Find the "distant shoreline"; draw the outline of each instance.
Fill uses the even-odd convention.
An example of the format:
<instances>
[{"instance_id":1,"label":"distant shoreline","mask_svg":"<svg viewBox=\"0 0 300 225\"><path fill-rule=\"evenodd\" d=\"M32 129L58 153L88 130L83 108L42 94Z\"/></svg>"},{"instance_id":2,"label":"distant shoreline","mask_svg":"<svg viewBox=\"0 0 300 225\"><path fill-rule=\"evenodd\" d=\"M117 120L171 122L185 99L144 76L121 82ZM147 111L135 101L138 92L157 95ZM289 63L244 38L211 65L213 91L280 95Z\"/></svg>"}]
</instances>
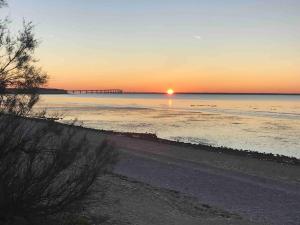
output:
<instances>
[{"instance_id":1,"label":"distant shoreline","mask_svg":"<svg viewBox=\"0 0 300 225\"><path fill-rule=\"evenodd\" d=\"M217 92L175 92L174 95L300 95L300 93L239 93ZM139 94L147 94L151 95L155 94L166 95L166 93L164 92L135 92L123 91L123 93L111 93L108 95L113 95L120 94L118 95L126 94L130 94L134 95ZM57 93L60 94L69 94L73 95L67 90L61 89L56 89L62 91L61 93ZM40 94L47 94L46 91L43 93ZM105 93L101 93L104 95L105 95ZM96 93L94 94L98 94L100 93ZM80 93L75 93L78 94ZM86 93L81 93L84 94Z\"/></svg>"},{"instance_id":2,"label":"distant shoreline","mask_svg":"<svg viewBox=\"0 0 300 225\"><path fill-rule=\"evenodd\" d=\"M104 95L106 94L113 95L120 94L118 95L126 94L130 94L134 95L139 94L145 94L154 95L152 94L166 95L166 93L164 92L140 92L122 91L122 93L72 93L71 94L72 90L61 89L55 88L39 88L35 90L35 93L43 95L48 94L68 94L72 95L77 94L75 95L82 94L100 94ZM271 93L258 93L228 92L175 92L174 95L300 95L300 91L299 93ZM12 88L10 88L5 91L10 94L12 93L27 94L31 91L29 90L20 90ZM81 91L85 91L87 90L83 90Z\"/></svg>"},{"instance_id":3,"label":"distant shoreline","mask_svg":"<svg viewBox=\"0 0 300 225\"><path fill-rule=\"evenodd\" d=\"M27 89L23 89L9 88L5 90L6 95L7 94L52 94L50 95L57 94L68 94L68 91L63 89L49 88L45 88Z\"/></svg>"},{"instance_id":4,"label":"distant shoreline","mask_svg":"<svg viewBox=\"0 0 300 225\"><path fill-rule=\"evenodd\" d=\"M180 94L188 95L186 94L193 95L212 95L300 95L300 93L225 93L219 92L221 93L215 92L217 93L203 92L177 92L173 94L176 95L182 95ZM167 93L161 92L123 92L123 94L165 94Z\"/></svg>"}]
</instances>

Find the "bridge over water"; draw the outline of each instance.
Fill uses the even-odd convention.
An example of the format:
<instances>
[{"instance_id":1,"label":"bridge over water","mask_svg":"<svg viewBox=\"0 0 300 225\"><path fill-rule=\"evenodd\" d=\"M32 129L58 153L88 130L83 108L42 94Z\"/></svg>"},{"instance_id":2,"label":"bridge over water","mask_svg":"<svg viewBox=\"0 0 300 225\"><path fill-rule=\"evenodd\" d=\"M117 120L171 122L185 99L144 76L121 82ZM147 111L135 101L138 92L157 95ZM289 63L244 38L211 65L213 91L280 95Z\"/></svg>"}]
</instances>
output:
<instances>
[{"instance_id":1,"label":"bridge over water","mask_svg":"<svg viewBox=\"0 0 300 225\"><path fill-rule=\"evenodd\" d=\"M119 89L108 89L104 90L68 90L67 92L70 94L122 94L123 92L123 90Z\"/></svg>"}]
</instances>

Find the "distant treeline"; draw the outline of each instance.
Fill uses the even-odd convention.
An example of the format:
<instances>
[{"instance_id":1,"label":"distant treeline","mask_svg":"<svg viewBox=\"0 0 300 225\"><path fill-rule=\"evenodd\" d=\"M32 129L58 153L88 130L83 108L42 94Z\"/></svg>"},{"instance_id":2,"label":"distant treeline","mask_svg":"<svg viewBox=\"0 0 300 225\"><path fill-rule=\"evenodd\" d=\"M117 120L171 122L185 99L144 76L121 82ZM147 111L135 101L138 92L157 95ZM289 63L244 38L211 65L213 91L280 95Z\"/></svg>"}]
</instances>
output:
<instances>
[{"instance_id":1,"label":"distant treeline","mask_svg":"<svg viewBox=\"0 0 300 225\"><path fill-rule=\"evenodd\" d=\"M10 94L29 94L33 93L42 94L68 94L67 90L61 89L44 88L30 89L21 89L9 88L5 90L5 93Z\"/></svg>"}]
</instances>

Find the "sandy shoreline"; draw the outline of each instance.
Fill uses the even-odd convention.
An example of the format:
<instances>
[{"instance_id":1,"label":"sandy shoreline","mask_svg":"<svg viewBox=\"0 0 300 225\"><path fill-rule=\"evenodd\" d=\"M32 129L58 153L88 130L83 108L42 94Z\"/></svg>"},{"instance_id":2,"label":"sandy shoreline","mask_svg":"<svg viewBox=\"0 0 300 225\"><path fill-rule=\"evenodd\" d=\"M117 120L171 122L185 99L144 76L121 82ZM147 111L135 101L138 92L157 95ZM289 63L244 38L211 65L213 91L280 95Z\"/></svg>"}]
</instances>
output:
<instances>
[{"instance_id":1,"label":"sandy shoreline","mask_svg":"<svg viewBox=\"0 0 300 225\"><path fill-rule=\"evenodd\" d=\"M191 148L197 149L199 150L212 152L221 153L252 158L254 158L265 161L270 161L287 164L294 165L300 165L300 160L299 158L282 155L275 154L269 153L263 153L255 151L236 149L225 147L216 147L208 145L187 143L159 138L155 134L147 133L141 133L121 132L105 130L94 129L80 126L79 128L92 131L93 132L98 132L102 135L122 136L141 140L145 140L150 141L166 144ZM64 124L62 124L68 126L70 125Z\"/></svg>"},{"instance_id":2,"label":"sandy shoreline","mask_svg":"<svg viewBox=\"0 0 300 225\"><path fill-rule=\"evenodd\" d=\"M119 160L116 166L112 177L103 178L104 183L113 183L106 206L94 206L102 210L88 210L90 215L96 216L98 212L107 210L106 214L120 222L122 214L129 222L124 224L176 224L174 221L181 221L174 214L173 209L170 205L170 193L175 192L180 196L188 196L200 206L207 205L212 209L221 209L229 215L235 215L228 220L226 216L221 219L215 213L208 213L202 218L201 210L196 212L200 215L197 221L189 215L192 211L188 199L179 197L174 200L185 212L175 212L188 220L178 224L254 224L295 225L300 223L300 217L299 213L300 207L300 171L299 160L287 157L266 155L262 158L257 157L262 153L252 154L231 150L227 153L224 148L215 148L207 146L197 146L162 140L152 135L120 133L77 127L72 127L80 133L86 134L89 142L93 145L97 145L104 140L110 141L120 153ZM156 191L163 193L162 198L166 201L158 201L153 205L148 203L156 199ZM130 198L126 197L128 193L127 187L135 190ZM156 213L161 211L170 214L165 217ZM114 201L118 203L123 201L122 206L112 205ZM69 126L61 123L56 126ZM144 189L145 185L151 189ZM100 207L110 206L105 209ZM129 212L130 216L125 217ZM135 192L140 194L135 196ZM219 222L209 222L214 220Z\"/></svg>"}]
</instances>

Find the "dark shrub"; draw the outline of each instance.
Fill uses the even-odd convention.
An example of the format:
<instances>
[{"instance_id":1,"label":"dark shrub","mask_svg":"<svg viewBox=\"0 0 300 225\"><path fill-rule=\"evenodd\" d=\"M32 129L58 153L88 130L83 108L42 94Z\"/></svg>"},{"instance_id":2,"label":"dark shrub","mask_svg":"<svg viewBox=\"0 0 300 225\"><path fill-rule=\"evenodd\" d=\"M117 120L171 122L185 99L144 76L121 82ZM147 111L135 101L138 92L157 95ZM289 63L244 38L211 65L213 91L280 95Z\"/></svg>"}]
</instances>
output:
<instances>
[{"instance_id":1,"label":"dark shrub","mask_svg":"<svg viewBox=\"0 0 300 225\"><path fill-rule=\"evenodd\" d=\"M61 125L52 121L42 121L22 118L14 116L0 115L0 224L12 224L16 220L23 220L33 224L35 219L63 212L73 202L83 196L99 174L103 174L111 169L115 158L115 154L111 145L104 141L100 146L90 142L84 130L74 128L74 127Z\"/></svg>"}]
</instances>

